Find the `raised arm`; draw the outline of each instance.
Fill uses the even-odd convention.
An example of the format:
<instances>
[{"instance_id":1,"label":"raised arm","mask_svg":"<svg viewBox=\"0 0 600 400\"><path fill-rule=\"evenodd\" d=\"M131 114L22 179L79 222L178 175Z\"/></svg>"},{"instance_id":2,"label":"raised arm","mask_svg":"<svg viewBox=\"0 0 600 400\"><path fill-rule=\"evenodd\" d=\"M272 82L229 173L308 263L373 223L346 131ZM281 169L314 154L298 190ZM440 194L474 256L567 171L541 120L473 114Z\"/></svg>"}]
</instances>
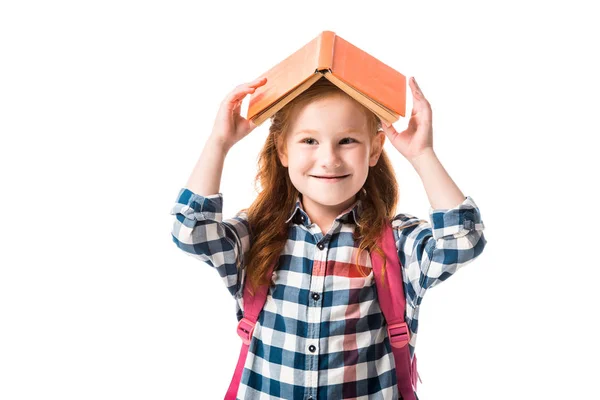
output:
<instances>
[{"instance_id":1,"label":"raised arm","mask_svg":"<svg viewBox=\"0 0 600 400\"><path fill-rule=\"evenodd\" d=\"M199 159L195 166L186 186L180 190L171 212L175 216L172 228L172 239L179 249L216 269L232 296L238 295L243 287L244 275L244 254L250 250L250 236L246 213L239 213L233 218L223 221L223 197L219 190L221 176L225 158L228 151L218 139L212 138L207 141Z\"/></svg>"},{"instance_id":2,"label":"raised arm","mask_svg":"<svg viewBox=\"0 0 600 400\"><path fill-rule=\"evenodd\" d=\"M216 137L212 135L207 141L201 154L185 186L189 190L199 195L207 196L219 193L220 183L225 159L229 149Z\"/></svg>"},{"instance_id":3,"label":"raised arm","mask_svg":"<svg viewBox=\"0 0 600 400\"><path fill-rule=\"evenodd\" d=\"M252 82L239 85L224 98L215 120L212 132L206 143L185 187L181 189L170 213L175 216L172 228L172 241L184 252L210 265L216 269L232 295L237 297L242 291L244 282L245 264L245 255L249 252L251 244L250 229L246 213L242 211L232 218L223 220L223 197L219 190L225 157L232 146L251 132L257 126L240 116L240 107L245 96L253 92L256 87L265 84L266 79L259 79Z\"/></svg>"}]
</instances>

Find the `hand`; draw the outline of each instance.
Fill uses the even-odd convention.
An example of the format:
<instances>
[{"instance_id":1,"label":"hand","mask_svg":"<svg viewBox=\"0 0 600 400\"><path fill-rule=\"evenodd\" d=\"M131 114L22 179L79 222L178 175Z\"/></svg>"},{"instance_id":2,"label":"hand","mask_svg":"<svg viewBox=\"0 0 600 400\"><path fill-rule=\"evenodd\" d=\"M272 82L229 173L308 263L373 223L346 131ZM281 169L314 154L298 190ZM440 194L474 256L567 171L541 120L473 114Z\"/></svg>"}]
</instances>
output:
<instances>
[{"instance_id":1,"label":"hand","mask_svg":"<svg viewBox=\"0 0 600 400\"><path fill-rule=\"evenodd\" d=\"M211 136L216 138L226 149L230 149L233 145L246 136L257 127L252 121L247 120L240 115L241 104L246 96L254 92L256 88L265 84L267 79L263 77L248 83L240 84L232 91L222 101L215 120Z\"/></svg>"},{"instance_id":2,"label":"hand","mask_svg":"<svg viewBox=\"0 0 600 400\"><path fill-rule=\"evenodd\" d=\"M413 101L413 107L411 117L407 129L401 132L397 132L393 126L382 119L382 129L395 148L405 157L411 162L420 155L433 148L432 113L431 107L413 77L410 78L409 84L412 91Z\"/></svg>"}]
</instances>

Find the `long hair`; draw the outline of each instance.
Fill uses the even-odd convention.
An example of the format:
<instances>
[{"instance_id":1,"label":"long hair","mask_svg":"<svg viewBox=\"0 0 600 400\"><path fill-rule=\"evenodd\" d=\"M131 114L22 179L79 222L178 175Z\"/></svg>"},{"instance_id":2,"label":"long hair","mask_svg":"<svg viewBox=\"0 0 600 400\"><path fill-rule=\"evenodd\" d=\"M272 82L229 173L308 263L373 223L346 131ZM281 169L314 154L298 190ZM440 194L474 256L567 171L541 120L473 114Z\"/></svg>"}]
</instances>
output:
<instances>
[{"instance_id":1,"label":"long hair","mask_svg":"<svg viewBox=\"0 0 600 400\"><path fill-rule=\"evenodd\" d=\"M259 195L249 208L242 210L247 212L250 227L251 247L246 263L246 284L250 284L251 294L259 286L272 284L271 276L266 276L270 266L278 260L288 239L289 224L285 222L293 210L299 193L290 180L287 169L280 162L277 149L285 149L286 137L292 120L303 107L313 101L336 94L355 100L325 78L319 80L272 116L268 136L258 158L258 171L256 175L254 185ZM367 180L357 195L361 199L363 206L353 237L355 241L360 240L355 264L362 276L366 276L358 262L360 254L364 251L374 251L383 258L382 284L386 265L384 252L376 245L385 224L393 218L398 200L398 186L393 167L383 148L377 164L369 169ZM382 127L378 116L358 102L367 119L367 126L371 141Z\"/></svg>"}]
</instances>

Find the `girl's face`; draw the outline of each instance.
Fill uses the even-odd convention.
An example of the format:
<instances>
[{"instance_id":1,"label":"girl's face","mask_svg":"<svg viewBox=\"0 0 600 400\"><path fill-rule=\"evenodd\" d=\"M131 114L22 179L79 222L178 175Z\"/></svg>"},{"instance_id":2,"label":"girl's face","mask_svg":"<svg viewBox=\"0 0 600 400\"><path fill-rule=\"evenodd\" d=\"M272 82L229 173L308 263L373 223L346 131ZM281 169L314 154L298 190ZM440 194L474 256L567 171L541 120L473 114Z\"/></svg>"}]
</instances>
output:
<instances>
[{"instance_id":1,"label":"girl's face","mask_svg":"<svg viewBox=\"0 0 600 400\"><path fill-rule=\"evenodd\" d=\"M375 166L382 150L386 133L380 132L371 140L371 133L367 131L367 120L359 105L351 98L334 94L308 104L298 111L297 117L291 124L286 138L287 154L279 153L280 160L283 166L287 167L291 181L297 190L302 194L303 206L312 219L311 211L320 219L334 218L355 201L355 196L362 188L367 178L369 166ZM337 180L322 179L321 176L345 176Z\"/></svg>"}]
</instances>

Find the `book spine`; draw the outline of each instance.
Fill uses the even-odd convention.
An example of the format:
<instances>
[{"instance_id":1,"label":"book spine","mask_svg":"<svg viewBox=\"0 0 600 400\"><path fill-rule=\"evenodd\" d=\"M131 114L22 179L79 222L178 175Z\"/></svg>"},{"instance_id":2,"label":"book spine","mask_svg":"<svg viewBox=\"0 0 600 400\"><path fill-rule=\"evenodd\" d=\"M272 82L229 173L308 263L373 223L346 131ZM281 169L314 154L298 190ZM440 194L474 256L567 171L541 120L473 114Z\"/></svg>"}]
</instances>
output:
<instances>
[{"instance_id":1,"label":"book spine","mask_svg":"<svg viewBox=\"0 0 600 400\"><path fill-rule=\"evenodd\" d=\"M333 31L323 31L319 37L319 41L318 50L319 52L318 57L317 68L315 72L320 71L331 71L333 63L334 51L335 47L336 35Z\"/></svg>"}]
</instances>

